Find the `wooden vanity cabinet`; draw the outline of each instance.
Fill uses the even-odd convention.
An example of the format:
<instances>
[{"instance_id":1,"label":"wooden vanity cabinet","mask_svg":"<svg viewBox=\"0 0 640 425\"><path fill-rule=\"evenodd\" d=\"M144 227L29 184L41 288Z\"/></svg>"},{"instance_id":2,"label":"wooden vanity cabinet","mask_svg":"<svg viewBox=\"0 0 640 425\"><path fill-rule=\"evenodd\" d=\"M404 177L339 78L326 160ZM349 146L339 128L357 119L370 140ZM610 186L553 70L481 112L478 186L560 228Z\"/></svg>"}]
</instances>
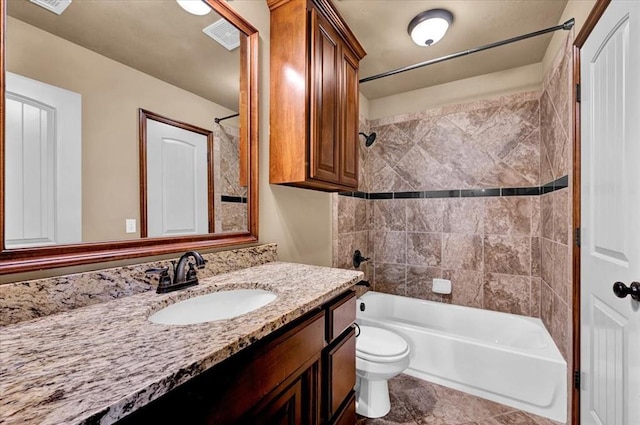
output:
<instances>
[{"instance_id":1,"label":"wooden vanity cabinet","mask_svg":"<svg viewBox=\"0 0 640 425\"><path fill-rule=\"evenodd\" d=\"M350 290L250 346L121 420L119 425L172 423L199 424L355 424L355 402L353 396L355 381L355 340L353 326L355 318L355 293ZM340 334L329 334L328 329L337 330ZM348 319L348 309L353 311Z\"/></svg>"},{"instance_id":2,"label":"wooden vanity cabinet","mask_svg":"<svg viewBox=\"0 0 640 425\"><path fill-rule=\"evenodd\" d=\"M329 0L267 0L271 11L270 78L270 183L290 185L313 189L332 191L357 189L358 183L359 149L359 89L358 74L359 62L365 55L364 50Z\"/></svg>"}]
</instances>

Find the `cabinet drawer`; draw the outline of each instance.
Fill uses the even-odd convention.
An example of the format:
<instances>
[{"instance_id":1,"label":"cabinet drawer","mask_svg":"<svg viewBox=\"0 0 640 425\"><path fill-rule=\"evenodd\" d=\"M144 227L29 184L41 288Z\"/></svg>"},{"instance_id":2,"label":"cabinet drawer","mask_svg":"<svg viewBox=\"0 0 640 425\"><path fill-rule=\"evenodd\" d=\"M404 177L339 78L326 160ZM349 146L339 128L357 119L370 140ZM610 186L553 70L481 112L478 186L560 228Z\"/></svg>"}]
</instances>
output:
<instances>
[{"instance_id":1,"label":"cabinet drawer","mask_svg":"<svg viewBox=\"0 0 640 425\"><path fill-rule=\"evenodd\" d=\"M356 316L356 299L354 291L349 291L345 296L327 307L327 324L326 339L329 343L339 336L350 326L354 323Z\"/></svg>"},{"instance_id":2,"label":"cabinet drawer","mask_svg":"<svg viewBox=\"0 0 640 425\"><path fill-rule=\"evenodd\" d=\"M326 416L329 418L333 417L343 403L351 394L354 388L356 379L355 366L355 348L356 342L355 335L355 331L352 327L342 340L327 352L327 382L326 382L328 393L326 407L328 411Z\"/></svg>"}]
</instances>

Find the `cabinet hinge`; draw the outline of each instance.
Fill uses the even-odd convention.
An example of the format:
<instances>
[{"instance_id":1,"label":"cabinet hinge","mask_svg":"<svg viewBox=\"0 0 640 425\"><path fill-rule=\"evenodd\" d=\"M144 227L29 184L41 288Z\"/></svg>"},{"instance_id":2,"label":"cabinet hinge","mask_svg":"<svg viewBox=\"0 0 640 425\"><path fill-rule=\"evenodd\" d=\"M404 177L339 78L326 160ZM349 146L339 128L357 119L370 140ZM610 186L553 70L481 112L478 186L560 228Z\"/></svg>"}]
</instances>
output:
<instances>
[{"instance_id":1,"label":"cabinet hinge","mask_svg":"<svg viewBox=\"0 0 640 425\"><path fill-rule=\"evenodd\" d=\"M576 100L579 104L581 101L581 84L577 83L579 84L576 84Z\"/></svg>"},{"instance_id":2,"label":"cabinet hinge","mask_svg":"<svg viewBox=\"0 0 640 425\"><path fill-rule=\"evenodd\" d=\"M580 383L581 377L580 371L574 371L573 375L574 387L574 388L579 390L581 382Z\"/></svg>"},{"instance_id":3,"label":"cabinet hinge","mask_svg":"<svg viewBox=\"0 0 640 425\"><path fill-rule=\"evenodd\" d=\"M581 230L578 226L576 229L575 227L574 241L577 247L581 247Z\"/></svg>"}]
</instances>

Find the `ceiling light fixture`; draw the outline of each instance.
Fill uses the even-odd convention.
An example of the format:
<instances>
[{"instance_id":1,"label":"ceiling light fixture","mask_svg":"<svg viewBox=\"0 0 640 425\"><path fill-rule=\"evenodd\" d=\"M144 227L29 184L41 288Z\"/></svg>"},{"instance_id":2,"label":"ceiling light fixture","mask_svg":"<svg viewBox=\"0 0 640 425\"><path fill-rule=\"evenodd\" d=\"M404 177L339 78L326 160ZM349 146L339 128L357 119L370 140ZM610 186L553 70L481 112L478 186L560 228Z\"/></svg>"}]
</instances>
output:
<instances>
[{"instance_id":1,"label":"ceiling light fixture","mask_svg":"<svg viewBox=\"0 0 640 425\"><path fill-rule=\"evenodd\" d=\"M453 21L453 17L452 13L444 9L432 9L420 13L412 19L408 27L408 32L415 43L420 46L430 46L436 43L444 37L450 25Z\"/></svg>"},{"instance_id":2,"label":"ceiling light fixture","mask_svg":"<svg viewBox=\"0 0 640 425\"><path fill-rule=\"evenodd\" d=\"M211 11L211 7L206 3L202 0L176 0L179 5L186 11L192 14L201 16L207 14Z\"/></svg>"}]
</instances>

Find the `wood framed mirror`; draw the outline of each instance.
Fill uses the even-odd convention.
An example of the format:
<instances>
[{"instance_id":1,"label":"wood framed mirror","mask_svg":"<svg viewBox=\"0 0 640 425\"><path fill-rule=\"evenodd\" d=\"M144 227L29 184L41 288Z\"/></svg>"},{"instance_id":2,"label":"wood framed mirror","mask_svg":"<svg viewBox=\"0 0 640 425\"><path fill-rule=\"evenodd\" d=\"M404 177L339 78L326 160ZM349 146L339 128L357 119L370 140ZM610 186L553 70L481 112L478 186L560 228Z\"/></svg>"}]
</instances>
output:
<instances>
[{"instance_id":1,"label":"wood framed mirror","mask_svg":"<svg viewBox=\"0 0 640 425\"><path fill-rule=\"evenodd\" d=\"M0 153L0 274L5 274L252 243L258 240L258 31L223 0L202 0L212 11L204 16L190 15L175 2L104 2L72 1L60 15L26 0L0 0L0 57ZM140 200L142 189L138 117L141 109L212 131L215 145L209 170L207 209L213 212L211 196L219 215L210 214L206 233L150 237L139 232L144 213ZM15 85L15 79L34 82L38 96L53 89L69 95L64 107L15 92L6 85ZM77 127L65 124L65 111L77 112L81 109ZM237 29L236 41L215 40L215 36L233 34ZM237 114L238 118L222 123L214 119ZM111 97L110 102L96 95L97 90ZM82 148L69 148L74 137ZM42 51L29 50L28 46L41 46ZM27 136L36 141L26 145ZM226 212L229 222L221 221ZM67 198L57 196L70 192Z\"/></svg>"}]
</instances>

